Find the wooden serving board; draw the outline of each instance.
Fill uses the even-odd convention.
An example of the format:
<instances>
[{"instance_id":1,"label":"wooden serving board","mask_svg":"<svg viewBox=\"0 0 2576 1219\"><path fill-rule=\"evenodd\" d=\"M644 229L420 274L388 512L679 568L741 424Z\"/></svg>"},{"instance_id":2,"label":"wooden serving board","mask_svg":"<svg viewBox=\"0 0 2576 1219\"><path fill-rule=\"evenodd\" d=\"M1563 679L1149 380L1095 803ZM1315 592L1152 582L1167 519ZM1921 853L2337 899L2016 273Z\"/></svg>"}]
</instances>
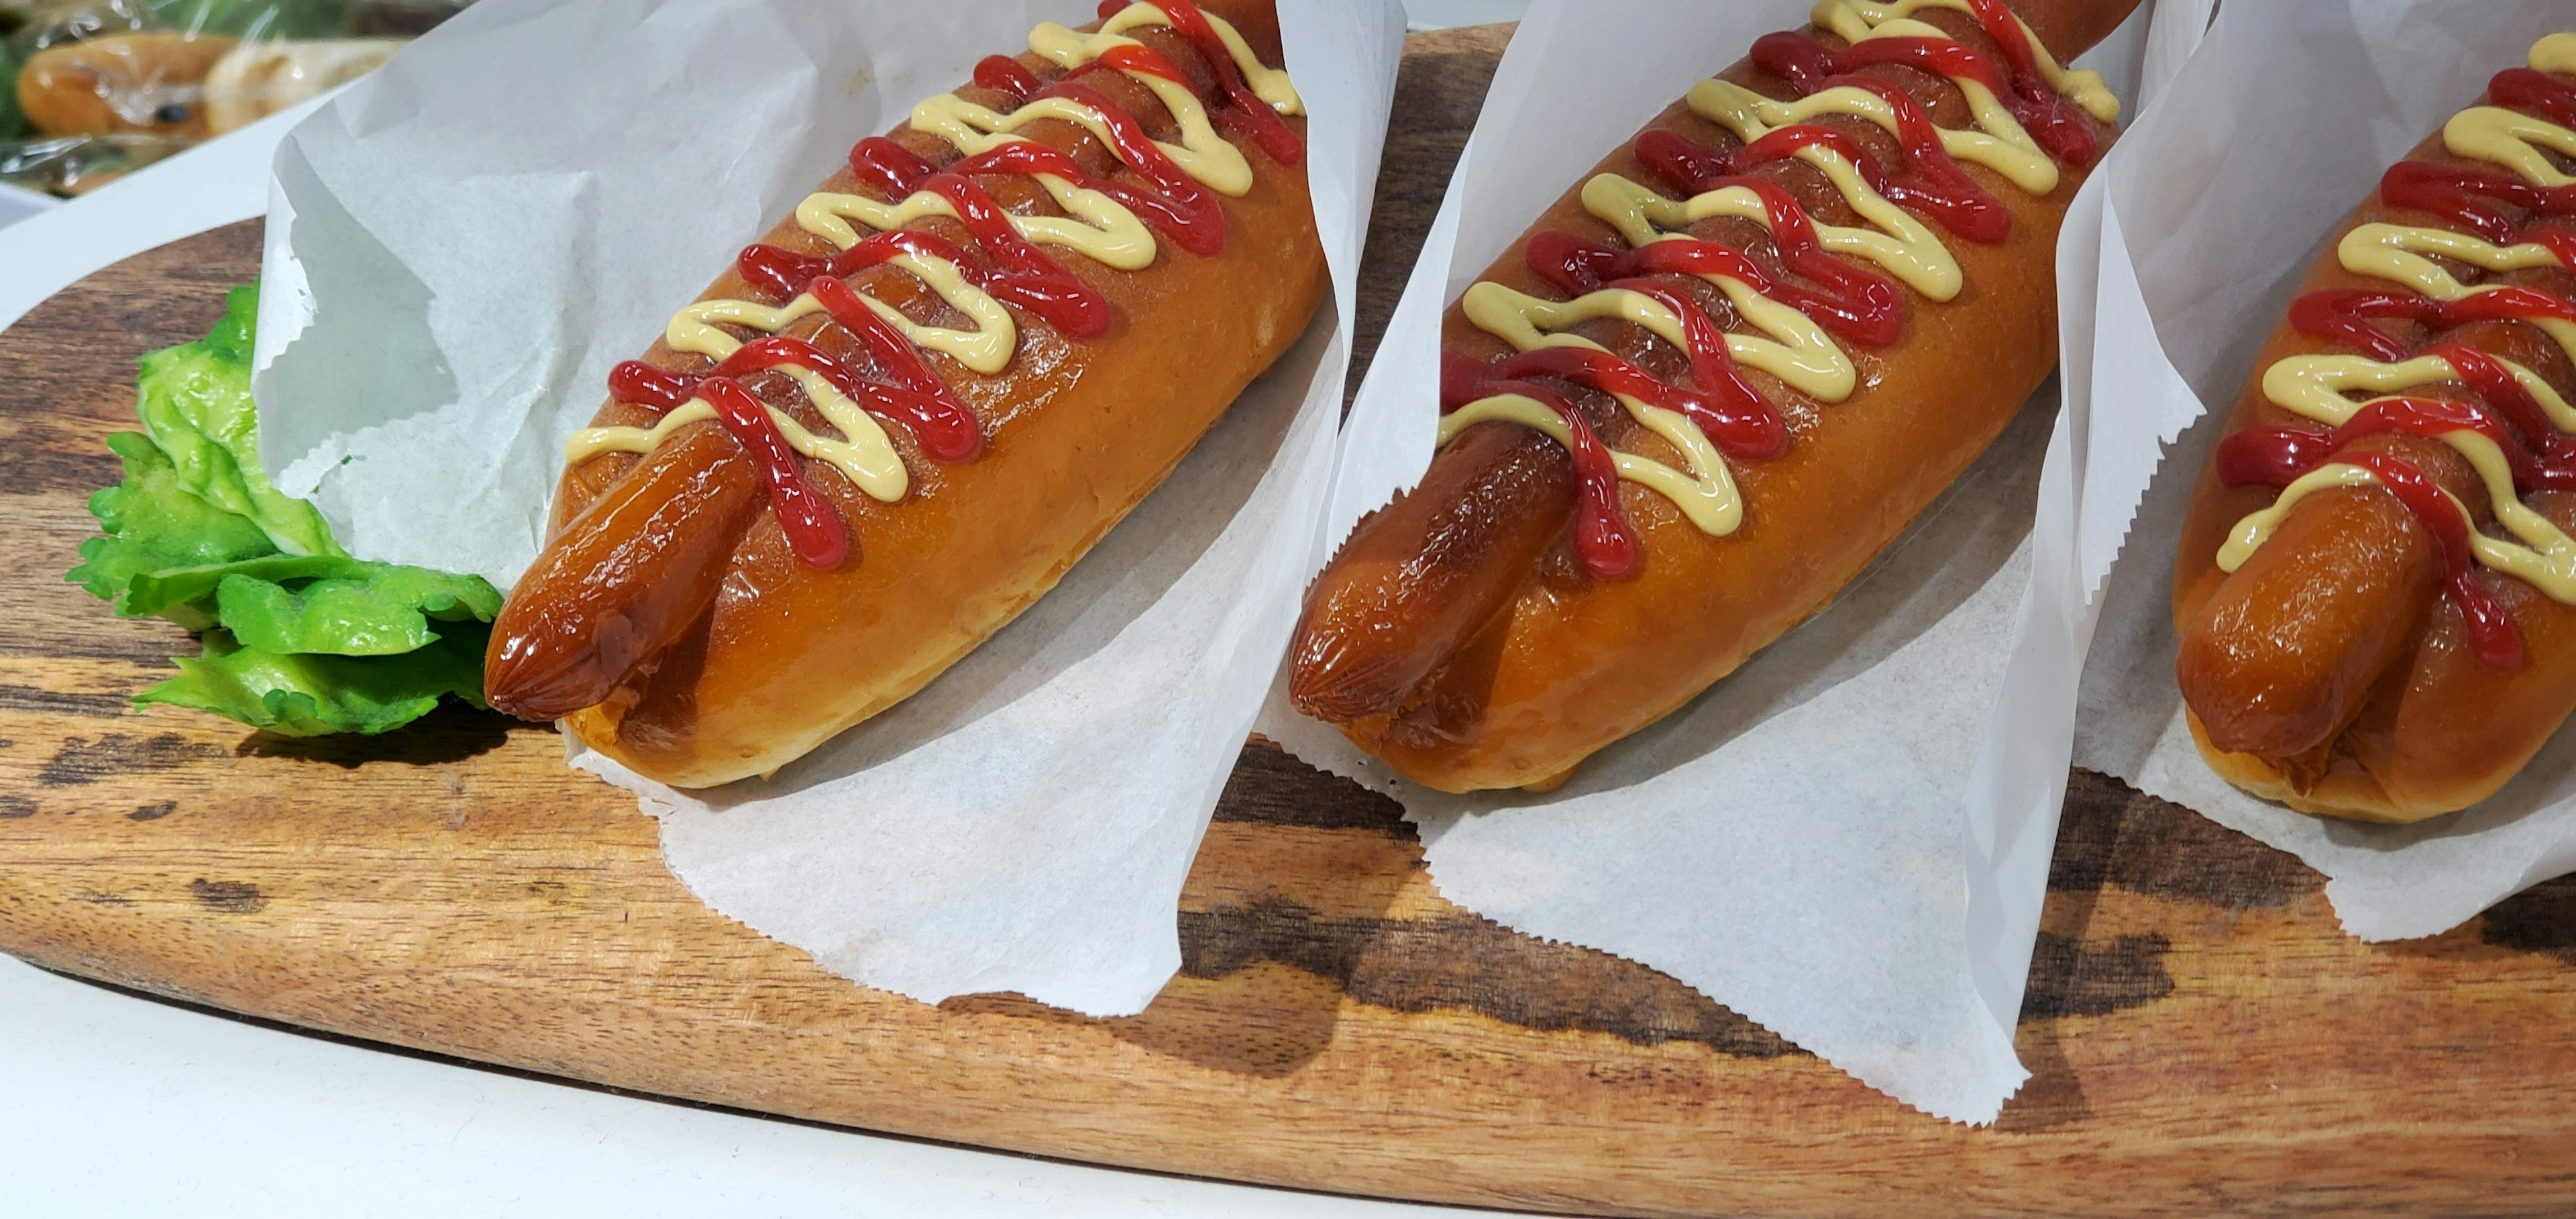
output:
<instances>
[{"instance_id":1,"label":"wooden serving board","mask_svg":"<svg viewBox=\"0 0 2576 1219\"><path fill-rule=\"evenodd\" d=\"M2036 1076L1990 1131L1946 1125L1887 1099L1664 975L1606 955L1516 935L1440 898L1391 802L1255 744L1246 747L1177 911L1185 967L1142 1016L1087 1020L1004 995L927 1006L858 987L703 907L661 867L652 823L622 793L565 770L552 733L458 710L385 740L290 741L127 700L188 644L164 623L118 621L60 577L92 525L82 501L118 475L100 437L131 422L132 357L203 333L259 261L255 222L206 234L120 264L61 294L0 338L0 949L50 968L317 1030L653 1094L1072 1159L1353 1193L1585 1212L1805 1214L2279 1212L2567 1213L2576 1189L2576 883L2549 883L2436 940L2370 947L2339 933L2314 875L2290 858L2101 777L2075 776L2017 1046ZM1403 79L1369 271L1371 334L1403 277L1501 44L1493 28L1418 40Z\"/></svg>"}]
</instances>

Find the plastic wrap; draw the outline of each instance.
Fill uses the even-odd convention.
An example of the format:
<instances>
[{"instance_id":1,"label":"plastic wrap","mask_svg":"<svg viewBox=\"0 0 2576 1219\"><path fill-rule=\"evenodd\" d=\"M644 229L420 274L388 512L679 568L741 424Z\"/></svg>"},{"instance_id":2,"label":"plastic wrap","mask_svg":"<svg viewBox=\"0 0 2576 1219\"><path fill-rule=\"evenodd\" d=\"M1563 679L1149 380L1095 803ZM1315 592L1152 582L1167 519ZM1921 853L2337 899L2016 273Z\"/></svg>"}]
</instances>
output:
<instances>
[{"instance_id":1,"label":"plastic wrap","mask_svg":"<svg viewBox=\"0 0 2576 1219\"><path fill-rule=\"evenodd\" d=\"M0 0L0 163L0 181L66 196L81 194L196 143L241 128L372 70L417 36L472 0Z\"/></svg>"}]
</instances>

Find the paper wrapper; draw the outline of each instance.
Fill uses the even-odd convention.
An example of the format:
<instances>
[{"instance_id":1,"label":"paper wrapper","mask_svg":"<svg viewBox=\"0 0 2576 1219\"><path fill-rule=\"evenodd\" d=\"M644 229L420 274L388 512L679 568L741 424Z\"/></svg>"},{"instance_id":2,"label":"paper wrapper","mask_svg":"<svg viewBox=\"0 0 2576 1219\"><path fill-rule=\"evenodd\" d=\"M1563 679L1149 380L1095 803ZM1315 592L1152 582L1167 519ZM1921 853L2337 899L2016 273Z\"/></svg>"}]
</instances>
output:
<instances>
[{"instance_id":1,"label":"paper wrapper","mask_svg":"<svg viewBox=\"0 0 2576 1219\"><path fill-rule=\"evenodd\" d=\"M984 54L1017 49L1037 21L1084 22L1092 8L1075 0L983 0L935 5L866 0L483 0L295 130L278 154L257 362L263 448L280 486L314 498L354 554L514 579L536 553L566 438L592 416L611 365L644 349L675 309L837 165L853 141L896 124L919 98L952 89ZM1287 65L1309 109L1308 168L1334 303L1160 488L1035 607L915 697L763 781L686 794L644 781L576 748L576 763L633 790L662 823L665 861L708 904L862 982L926 1000L1005 989L1094 1015L1138 1012L1178 968L1176 900L1200 836L1284 647L1327 488L1362 238L1402 40L1394 4L1282 0Z\"/></svg>"},{"instance_id":2,"label":"paper wrapper","mask_svg":"<svg viewBox=\"0 0 2576 1219\"><path fill-rule=\"evenodd\" d=\"M1420 829L1432 877L1449 898L1526 934L1603 949L1667 972L1902 1101L1955 1121L1990 1122L2026 1075L2011 1047L2065 774L2075 674L2007 683L2005 666L2031 571L2033 501L2056 395L2043 389L1990 451L1830 607L1672 717L1597 754L1557 793L1449 796L1404 783L1328 727L1295 715L1275 687L1261 729L1307 760L1394 794ZM1539 2L1519 30L1346 428L1323 559L1361 516L1419 478L1434 449L1439 313L1570 184L1695 82L1738 60L1758 35L1807 24L1804 0L1625 2L1605 21L1601 5ZM2084 62L2130 98L2147 25L2144 15Z\"/></svg>"},{"instance_id":3,"label":"paper wrapper","mask_svg":"<svg viewBox=\"0 0 2576 1219\"><path fill-rule=\"evenodd\" d=\"M2576 28L2576 3L2432 0L2404 3L2228 4L2168 92L2106 163L2084 230L2071 226L2061 248L2068 344L2089 343L2094 356L2089 386L2069 385L2070 426L2081 438L2063 454L2067 485L2083 489L2056 506L2081 512L2081 544L2043 578L2067 598L2094 590L2109 573L2085 675L2077 759L2295 855L2330 878L2325 891L2347 931L2369 941L2438 934L2524 887L2576 867L2576 742L2563 734L2498 795L2465 812L2402 828L2311 818L2246 795L2217 777L2200 759L2182 720L2169 613L2175 542L2193 485L2219 435L2214 428L2251 373L2254 358L2332 231L2393 162L2481 93L2495 71L2524 64L2530 44L2546 32Z\"/></svg>"}]
</instances>

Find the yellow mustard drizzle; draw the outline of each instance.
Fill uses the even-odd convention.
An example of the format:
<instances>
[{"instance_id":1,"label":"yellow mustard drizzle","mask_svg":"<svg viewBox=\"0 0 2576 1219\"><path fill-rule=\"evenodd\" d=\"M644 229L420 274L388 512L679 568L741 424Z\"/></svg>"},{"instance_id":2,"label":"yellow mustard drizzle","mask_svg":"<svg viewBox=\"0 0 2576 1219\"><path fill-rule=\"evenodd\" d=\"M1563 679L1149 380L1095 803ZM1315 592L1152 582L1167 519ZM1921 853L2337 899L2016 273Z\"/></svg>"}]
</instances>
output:
<instances>
[{"instance_id":1,"label":"yellow mustard drizzle","mask_svg":"<svg viewBox=\"0 0 2576 1219\"><path fill-rule=\"evenodd\" d=\"M1547 301L1486 280L1472 286L1460 303L1470 321L1525 352L1546 345L1592 345L1578 337L1560 333L1588 321L1614 317L1645 327L1674 345L1687 349L1688 341L1680 317L1649 295L1625 289L1603 289L1566 302ZM1724 335L1731 355L1738 361L1766 371L1821 401L1841 402L1856 388L1856 368L1818 325L1797 310L1764 297L1733 277L1710 276L1754 325L1773 337L1731 333Z\"/></svg>"},{"instance_id":2,"label":"yellow mustard drizzle","mask_svg":"<svg viewBox=\"0 0 2576 1219\"><path fill-rule=\"evenodd\" d=\"M1672 500L1695 527L1717 537L1732 533L1741 524L1742 502L1720 454L1688 417L1619 394L1620 399L1642 424L1671 442L1690 467L1688 473L1630 452L1612 451L1614 466L1620 478L1640 483ZM1485 397L1441 417L1437 441L1444 445L1469 426L1490 420L1509 421L1541 431L1570 448L1573 434L1554 409L1522 394L1504 394Z\"/></svg>"},{"instance_id":3,"label":"yellow mustard drizzle","mask_svg":"<svg viewBox=\"0 0 2576 1219\"><path fill-rule=\"evenodd\" d=\"M2338 261L2347 271L2395 282L2444 303L2498 290L2505 285L2468 286L2432 259L2442 258L2493 273L2562 265L2546 246L2528 242L2506 247L2444 229L2375 223L2357 226L2337 246ZM2576 540L2520 501L2506 457L2493 440L2474 430L2459 428L2440 437L2468 460L2480 477L2498 521L2521 545L2470 530L2472 552L2479 563L2527 581L2554 600L2576 605ZM2462 380L2448 359L2424 354L2394 364L2353 355L2304 355L2284 358L2265 370L2261 384L2267 401L2331 428L2347 421L2362 407L2410 389ZM2576 131L2500 107L2476 106L2458 113L2443 128L2444 147L2455 155L2502 166L2538 187L2576 182L2555 168L2543 149L2576 156ZM2298 502L2321 489L2376 484L2376 476L2363 467L2331 462L2290 483L2272 505L2241 518L2218 554L2220 569L2232 573L2264 543ZM2498 359L2560 431L2576 432L2576 407L2529 367ZM2533 46L2528 65L2543 72L2576 73L2576 33L2548 35ZM2528 318L2571 356L2576 360L2576 325L2556 318ZM2380 395L2356 402L2355 392Z\"/></svg>"},{"instance_id":4,"label":"yellow mustard drizzle","mask_svg":"<svg viewBox=\"0 0 2576 1219\"><path fill-rule=\"evenodd\" d=\"M791 449L837 469L871 498L892 503L909 492L909 473L882 426L820 374L792 365L780 365L842 438L819 437L777 406L766 408ZM948 355L975 373L991 376L1007 368L1017 349L1017 327L1007 307L970 281L954 262L910 252L886 261L914 275L975 325L970 330L916 324L892 305L861 293L859 299L918 346ZM1114 269L1135 271L1153 265L1158 249L1154 235L1132 211L1109 196L1047 173L1033 175L1067 216L1008 216L1015 229L1030 242L1070 249ZM1038 98L1005 115L949 94L928 98L912 109L910 125L972 156L1025 139L1016 130L1041 118L1082 125L1115 151L1107 119L1093 108L1064 98ZM1154 93L1183 135L1181 145L1155 143L1183 172L1219 194L1241 198L1253 185L1252 171L1239 149L1216 133L1204 105L1190 89L1148 72L1125 72ZM665 330L670 349L720 362L742 346L724 324L775 334L823 308L809 293L779 307L741 300L702 300L679 311ZM937 192L921 191L894 205L852 193L816 192L794 211L800 227L846 251L864 238L857 226L886 232L927 216L955 217L954 204ZM1089 36L1049 21L1032 30L1031 50L1062 67L1079 67L1118 46L1139 45L1126 31L1173 24L1161 6L1139 2L1121 10ZM646 427L594 427L575 433L564 451L570 465L610 452L650 453L683 426L716 416L704 398L693 398ZM1256 97L1282 115L1302 114L1302 102L1284 71L1264 66L1229 21L1203 13Z\"/></svg>"},{"instance_id":5,"label":"yellow mustard drizzle","mask_svg":"<svg viewBox=\"0 0 2576 1219\"><path fill-rule=\"evenodd\" d=\"M1876 27L1933 7L1975 16L1974 5L1965 0L1821 0L1811 10L1812 22L1854 43L1855 22ZM2104 124L2116 121L2122 106L2098 72L2087 69L2067 69L2060 65L2027 22L2015 14L2014 19L2028 43L2045 82Z\"/></svg>"},{"instance_id":6,"label":"yellow mustard drizzle","mask_svg":"<svg viewBox=\"0 0 2576 1219\"><path fill-rule=\"evenodd\" d=\"M1070 248L1098 262L1124 271L1151 266L1157 251L1154 235L1132 211L1103 193L1078 186L1050 173L1032 175L1070 217L1014 216L1014 228L1034 243ZM845 249L862 239L852 220L882 232L930 215L957 218L952 201L937 192L920 191L897 204L887 204L863 195L817 192L799 203L796 213L800 226ZM1060 99L1040 99L1026 108L1045 106Z\"/></svg>"},{"instance_id":7,"label":"yellow mustard drizzle","mask_svg":"<svg viewBox=\"0 0 2576 1219\"><path fill-rule=\"evenodd\" d=\"M1820 245L1830 252L1866 260L1934 302L1950 302L1964 289L1964 275L1947 246L1930 227L1871 187L1856 164L1828 148L1811 146L1793 154L1825 175L1868 229L1811 222ZM1854 393L1858 376L1849 355L1812 318L1731 276L1703 274L1760 335L1727 334L1730 355L1823 403L1839 403ZM1460 305L1471 323L1524 352L1543 346L1600 346L1564 330L1609 316L1635 323L1687 352L1682 322L1665 306L1642 293L1608 288L1568 302L1545 301L1488 281L1471 286ZM1730 536L1742 523L1745 506L1723 456L1688 418L1624 394L1615 396L1629 415L1675 448L1684 470L1623 450L1610 453L1619 476L1672 499L1692 525L1711 536ZM1632 248L1689 237L1682 230L1711 217L1731 217L1771 226L1769 212L1755 191L1732 185L1677 201L1620 174L1601 174L1586 182L1581 198L1588 213L1615 228ZM1862 89L1835 86L1786 103L1718 79L1707 79L1686 95L1690 109L1750 143L1775 129L1832 114L1855 116L1896 134L1899 118L1886 100ZM1968 97L1979 130L1940 129L1944 150L1955 159L1985 166L2035 197L2055 190L2061 171L2007 109L1977 81L1951 78ZM1951 37L1908 15L1933 6L1974 13L1967 0L1822 0L1813 11L1814 24L1852 43L1872 37ZM1443 416L1438 439L1444 445L1473 423L1499 419L1535 428L1566 444L1571 433L1552 409L1524 395L1505 393L1474 401ZM2062 69L2024 24L2047 82L2101 121L2115 120L2120 106L2095 72Z\"/></svg>"},{"instance_id":8,"label":"yellow mustard drizzle","mask_svg":"<svg viewBox=\"0 0 2576 1219\"><path fill-rule=\"evenodd\" d=\"M1882 226L1878 231L1810 222L1825 249L1860 257L1878 265L1933 301L1948 301L1964 287L1963 275L1944 244L1916 218L1879 196L1848 161L1828 150L1813 147L1800 152L1820 154L1809 160L1825 168L1857 212ZM1705 218L1728 217L1750 220L1769 228L1769 214L1758 194L1744 186L1727 186L1682 200L1672 200L1633 180L1617 174L1601 174L1587 182L1582 197L1588 213L1614 226L1634 248L1665 238L1664 230L1682 230Z\"/></svg>"}]
</instances>

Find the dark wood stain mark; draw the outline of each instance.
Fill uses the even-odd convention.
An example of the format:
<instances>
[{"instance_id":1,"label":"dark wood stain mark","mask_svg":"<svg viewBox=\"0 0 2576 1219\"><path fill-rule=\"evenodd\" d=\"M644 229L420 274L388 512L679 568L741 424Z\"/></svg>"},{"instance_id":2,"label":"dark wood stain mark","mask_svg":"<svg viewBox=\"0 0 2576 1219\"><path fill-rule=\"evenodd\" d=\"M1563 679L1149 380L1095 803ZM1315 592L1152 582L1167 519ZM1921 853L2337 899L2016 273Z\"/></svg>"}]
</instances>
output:
<instances>
[{"instance_id":1,"label":"dark wood stain mark","mask_svg":"<svg viewBox=\"0 0 2576 1219\"><path fill-rule=\"evenodd\" d=\"M30 818L38 811L36 803L32 797L12 794L0 797L0 820L14 820Z\"/></svg>"},{"instance_id":2,"label":"dark wood stain mark","mask_svg":"<svg viewBox=\"0 0 2576 1219\"><path fill-rule=\"evenodd\" d=\"M189 891L200 905L215 912L231 914L251 914L263 910L268 903L261 891L252 883L237 881L209 881L203 877L190 881Z\"/></svg>"},{"instance_id":3,"label":"dark wood stain mark","mask_svg":"<svg viewBox=\"0 0 2576 1219\"><path fill-rule=\"evenodd\" d=\"M1413 827L1403 819L1401 806L1392 797L1307 765L1267 740L1255 740L1244 747L1213 815L1215 821L1283 825L1323 829L1369 829L1411 842L1418 837Z\"/></svg>"},{"instance_id":4,"label":"dark wood stain mark","mask_svg":"<svg viewBox=\"0 0 2576 1219\"><path fill-rule=\"evenodd\" d=\"M1693 1041L1735 1057L1766 1058L1805 1054L1785 1040L1667 975L1609 954L1520 935L1486 919L1463 915L1423 921L1323 917L1291 900L1269 899L1180 915L1183 973L1196 978L1221 978L1261 961L1277 962L1330 980L1357 1002L1407 1013L1461 1009L1531 1030L1600 1032L1640 1045Z\"/></svg>"},{"instance_id":5,"label":"dark wood stain mark","mask_svg":"<svg viewBox=\"0 0 2576 1219\"><path fill-rule=\"evenodd\" d=\"M98 610L98 618L75 622L47 621L27 624L27 631L0 639L0 656L58 659L120 661L166 672L173 653L193 654L196 648L167 623L160 623L167 631L142 630L143 621L114 619L103 604L89 602ZM70 595L87 598L67 584Z\"/></svg>"},{"instance_id":6,"label":"dark wood stain mark","mask_svg":"<svg viewBox=\"0 0 2576 1219\"><path fill-rule=\"evenodd\" d=\"M41 786L65 786L83 784L131 773L172 769L195 761L226 756L220 748L191 741L177 733L164 733L148 738L108 733L95 741L69 738L37 774Z\"/></svg>"},{"instance_id":7,"label":"dark wood stain mark","mask_svg":"<svg viewBox=\"0 0 2576 1219\"><path fill-rule=\"evenodd\" d=\"M88 904L106 906L128 906L132 904L130 900L120 895L96 889L75 890L71 895L74 900Z\"/></svg>"},{"instance_id":8,"label":"dark wood stain mark","mask_svg":"<svg viewBox=\"0 0 2576 1219\"><path fill-rule=\"evenodd\" d=\"M1490 85L1498 59L1478 51L1407 55L1398 73L1392 113L1409 117L1391 127L1383 150L1360 275L1353 358L1345 393L1345 409L1371 365L1386 324L1408 278Z\"/></svg>"},{"instance_id":9,"label":"dark wood stain mark","mask_svg":"<svg viewBox=\"0 0 2576 1219\"><path fill-rule=\"evenodd\" d=\"M2478 933L2484 943L2518 951L2553 956L2565 964L2576 965L2576 874L2543 882L2492 907L2482 916Z\"/></svg>"},{"instance_id":10,"label":"dark wood stain mark","mask_svg":"<svg viewBox=\"0 0 2576 1219\"><path fill-rule=\"evenodd\" d=\"M156 803L140 806L127 815L129 820L140 822L157 820L168 816L176 810L177 805L176 801L164 801Z\"/></svg>"},{"instance_id":11,"label":"dark wood stain mark","mask_svg":"<svg viewBox=\"0 0 2576 1219\"><path fill-rule=\"evenodd\" d=\"M2006 1103L1993 1129L1999 1134L2024 1134L2041 1132L2084 1121L2093 1115L2079 1072L2068 1060L2059 1027L2054 1021L2029 1021L2025 1010L2025 1021L2016 1027L2014 1048L2031 1077Z\"/></svg>"},{"instance_id":12,"label":"dark wood stain mark","mask_svg":"<svg viewBox=\"0 0 2576 1219\"><path fill-rule=\"evenodd\" d=\"M114 718L126 714L131 704L126 695L52 691L23 685L0 684L0 709L45 714L66 714L107 718Z\"/></svg>"},{"instance_id":13,"label":"dark wood stain mark","mask_svg":"<svg viewBox=\"0 0 2576 1219\"><path fill-rule=\"evenodd\" d=\"M2171 993L2175 986L2162 961L2171 944L2163 934L2122 935L2106 943L2087 943L2056 933L2042 932L2038 935L2021 1015L2023 1021L2058 1019L2071 1016L2098 1016L2151 1004Z\"/></svg>"},{"instance_id":14,"label":"dark wood stain mark","mask_svg":"<svg viewBox=\"0 0 2576 1219\"><path fill-rule=\"evenodd\" d=\"M118 483L122 477L120 461L104 446L96 426L88 422L21 417L5 436L0 436L0 494L15 495L70 493L84 500L98 489ZM67 558L62 566L68 568L77 558Z\"/></svg>"},{"instance_id":15,"label":"dark wood stain mark","mask_svg":"<svg viewBox=\"0 0 2576 1219\"><path fill-rule=\"evenodd\" d=\"M2109 885L2161 897L2194 901L2229 909L2282 906L2319 887L2322 880L2295 857L2264 846L2180 806L2144 794L2108 776L2077 769L2072 775L2049 880L2052 890L2091 891Z\"/></svg>"}]
</instances>

